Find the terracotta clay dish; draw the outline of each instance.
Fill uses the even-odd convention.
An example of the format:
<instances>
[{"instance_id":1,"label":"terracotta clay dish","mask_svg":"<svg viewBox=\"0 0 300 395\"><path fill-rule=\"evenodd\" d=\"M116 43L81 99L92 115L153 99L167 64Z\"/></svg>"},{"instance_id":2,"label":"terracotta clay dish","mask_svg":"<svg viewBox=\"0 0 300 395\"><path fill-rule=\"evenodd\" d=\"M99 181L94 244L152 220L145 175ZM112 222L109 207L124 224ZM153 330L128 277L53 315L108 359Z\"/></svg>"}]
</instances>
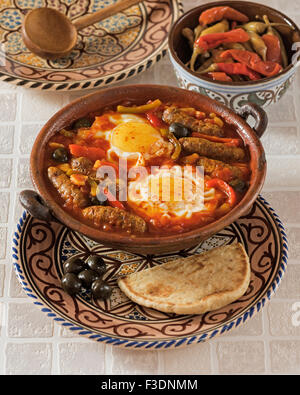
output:
<instances>
[{"instance_id":1,"label":"terracotta clay dish","mask_svg":"<svg viewBox=\"0 0 300 395\"><path fill-rule=\"evenodd\" d=\"M258 136L261 136L266 129L267 123L267 117L264 111L253 104L244 106L238 115L219 103L197 93L172 87L157 85L129 85L125 86L103 89L74 101L56 113L46 124L42 129L36 139L31 154L31 175L36 192L23 191L20 196L23 207L34 216L43 220L59 221L70 228L101 244L135 253L146 254L164 253L178 251L184 246L186 248L193 247L219 231L236 220L245 213L254 202L262 189L266 173L266 162L264 150ZM248 151L249 155L249 167L251 174L248 188L242 199L235 204L229 212L212 222L179 232L150 234L146 232L137 235L116 231L107 231L98 226L94 226L83 219L75 217L73 212L67 212L58 200L54 190L49 187L48 166L45 161L49 156L47 148L50 139L55 133L71 124L75 121L89 114L101 111L105 107L119 105L125 98L133 104L140 105L150 100L158 99L162 102L182 103L186 106L199 109L206 114L214 114L222 118L224 122L235 129ZM256 124L252 130L245 120L250 115L254 117Z\"/></svg>"},{"instance_id":2,"label":"terracotta clay dish","mask_svg":"<svg viewBox=\"0 0 300 395\"><path fill-rule=\"evenodd\" d=\"M183 12L182 8L178 0L146 0L141 3L80 31L78 35L77 44L69 56L58 60L45 60L30 52L23 43L21 32L22 21L29 8L44 7L55 7L73 21L85 14L92 13L103 7L103 3L96 0L73 1L70 6L61 0L54 2L47 0L34 0L30 3L9 1L1 2L0 9L0 80L30 88L49 90L74 90L105 86L115 82L119 82L147 70L166 54L168 35L172 25ZM113 4L114 0L107 0L105 6Z\"/></svg>"},{"instance_id":3,"label":"terracotta clay dish","mask_svg":"<svg viewBox=\"0 0 300 395\"><path fill-rule=\"evenodd\" d=\"M146 349L150 350L174 348L200 343L238 327L261 310L277 289L286 270L288 246L284 228L276 213L263 198L259 197L246 213L233 223L215 235L193 248L159 255L145 255L126 252L97 243L83 235L55 222L49 223L35 219L25 211L19 221L13 240L13 257L15 272L25 292L40 309L54 320L75 333L100 342L135 349ZM168 314L140 306L132 302L121 292L116 281L119 276L148 268L175 258L190 256L226 244L242 242L250 258L251 272L250 284L244 296L223 308L200 315L182 315ZM106 301L94 300L88 290L73 297L62 290L60 280L63 274L63 263L71 256L77 256L84 259L95 254L100 255L107 263L106 281L114 288L111 297Z\"/></svg>"}]
</instances>

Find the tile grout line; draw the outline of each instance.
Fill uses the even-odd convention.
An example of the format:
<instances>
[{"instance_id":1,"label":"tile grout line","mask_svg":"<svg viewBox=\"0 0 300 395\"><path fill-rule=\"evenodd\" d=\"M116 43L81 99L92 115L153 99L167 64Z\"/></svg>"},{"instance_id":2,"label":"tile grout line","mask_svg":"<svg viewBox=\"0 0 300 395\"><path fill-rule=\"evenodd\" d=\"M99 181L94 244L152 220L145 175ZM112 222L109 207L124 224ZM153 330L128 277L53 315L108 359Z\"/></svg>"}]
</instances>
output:
<instances>
[{"instance_id":1,"label":"tile grout line","mask_svg":"<svg viewBox=\"0 0 300 395\"><path fill-rule=\"evenodd\" d=\"M218 361L217 348L218 342L216 341L212 342L211 341L210 348L209 346L210 350L211 364L210 362L211 368L211 373L212 375L216 375L219 374L219 365Z\"/></svg>"},{"instance_id":2,"label":"tile grout line","mask_svg":"<svg viewBox=\"0 0 300 395\"><path fill-rule=\"evenodd\" d=\"M17 185L17 166L13 163L11 171L10 188L9 187L10 195L9 214L7 223L8 231L7 237L8 239L6 244L7 248L6 253L7 262L11 262L12 235L13 235L15 224L14 217L15 201L16 199L14 191L14 185ZM13 154L16 159L18 155L19 138L21 125L21 116L22 94L16 94L17 105L16 106L16 126L14 132L14 139ZM4 328L2 328L1 341L4 343L2 349L4 350L3 355L3 374L5 374L6 368L6 348L8 343L10 339L8 335L8 302L5 305L5 315L2 320L2 323L4 323ZM6 262L5 273L7 278L11 278L12 273L13 269L12 265L8 266ZM9 297L10 284L7 284L4 290L4 295Z\"/></svg>"}]
</instances>

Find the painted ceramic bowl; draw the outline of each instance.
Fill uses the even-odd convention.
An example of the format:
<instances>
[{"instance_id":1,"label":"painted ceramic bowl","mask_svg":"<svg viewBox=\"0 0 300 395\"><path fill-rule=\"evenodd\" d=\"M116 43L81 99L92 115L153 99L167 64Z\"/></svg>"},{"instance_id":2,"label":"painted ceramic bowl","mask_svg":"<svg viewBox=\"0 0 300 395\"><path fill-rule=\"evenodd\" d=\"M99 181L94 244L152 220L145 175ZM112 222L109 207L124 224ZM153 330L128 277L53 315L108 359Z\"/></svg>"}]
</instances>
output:
<instances>
[{"instance_id":1,"label":"painted ceramic bowl","mask_svg":"<svg viewBox=\"0 0 300 395\"><path fill-rule=\"evenodd\" d=\"M220 231L246 213L259 195L265 179L266 171L265 153L259 138L267 127L267 116L263 109L253 104L247 104L240 110L239 115L220 103L198 93L174 87L155 85L130 85L101 90L73 101L53 116L41 130L34 143L30 160L32 180L37 192L23 191L20 197L22 205L35 217L48 221L59 221L71 229L82 234L95 241L108 246L131 252L145 254L153 254L177 251L194 246ZM110 106L114 106L122 102L125 98L138 105L144 103L153 98L158 98L163 102L175 102L190 107L198 108L207 113L215 113L236 129L248 150L250 159L251 176L249 188L244 197L229 213L220 219L208 225L180 234L169 236L132 236L104 231L83 223L65 211L57 199L56 195L49 186L47 172L43 165L45 163L46 147L50 137L58 131L70 125L76 120ZM256 124L253 129L244 120L250 115L256 119Z\"/></svg>"},{"instance_id":2,"label":"painted ceramic bowl","mask_svg":"<svg viewBox=\"0 0 300 395\"><path fill-rule=\"evenodd\" d=\"M300 31L296 24L287 16L276 10L261 4L243 1L219 1L221 2L208 3L204 5L194 8L185 14L174 23L169 35L169 53L178 81L180 87L198 92L218 101L234 109L237 109L247 102L252 102L264 108L280 100L291 84L297 69L292 63L293 52L292 50L293 44L300 41ZM278 76L257 81L243 82L217 82L193 72L185 65L188 61L190 57L190 50L185 38L181 34L183 28L188 27L194 29L199 23L198 21L200 13L209 8L222 5L228 5L246 14L251 20L255 20L255 15L267 15L272 22L288 24L293 27L294 30L278 27L284 41L288 54L290 65Z\"/></svg>"}]
</instances>

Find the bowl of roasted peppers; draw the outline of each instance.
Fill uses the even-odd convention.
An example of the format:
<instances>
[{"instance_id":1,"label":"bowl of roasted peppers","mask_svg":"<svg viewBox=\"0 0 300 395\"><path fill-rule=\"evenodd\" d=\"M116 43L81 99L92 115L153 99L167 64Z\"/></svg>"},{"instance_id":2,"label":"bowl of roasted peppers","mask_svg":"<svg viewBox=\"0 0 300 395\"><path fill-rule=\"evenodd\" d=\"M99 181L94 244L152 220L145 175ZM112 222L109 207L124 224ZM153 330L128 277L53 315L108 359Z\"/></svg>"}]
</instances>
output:
<instances>
[{"instance_id":1,"label":"bowl of roasted peppers","mask_svg":"<svg viewBox=\"0 0 300 395\"><path fill-rule=\"evenodd\" d=\"M279 101L291 84L296 72L300 45L300 31L296 24L288 17L279 11L262 4L243 1L221 1L198 6L183 15L173 26L169 35L169 53L180 87L204 94L232 108L237 110L247 102L253 102L263 108Z\"/></svg>"}]
</instances>

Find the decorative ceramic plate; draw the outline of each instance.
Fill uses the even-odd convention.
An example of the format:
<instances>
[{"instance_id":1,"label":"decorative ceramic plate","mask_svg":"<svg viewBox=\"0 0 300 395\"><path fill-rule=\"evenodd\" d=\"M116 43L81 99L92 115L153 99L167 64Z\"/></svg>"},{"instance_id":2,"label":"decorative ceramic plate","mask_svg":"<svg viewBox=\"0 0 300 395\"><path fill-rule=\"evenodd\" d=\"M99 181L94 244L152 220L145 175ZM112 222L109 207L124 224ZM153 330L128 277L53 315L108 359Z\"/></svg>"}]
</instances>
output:
<instances>
[{"instance_id":1,"label":"decorative ceramic plate","mask_svg":"<svg viewBox=\"0 0 300 395\"><path fill-rule=\"evenodd\" d=\"M50 7L55 8L67 15L72 21L85 14L92 13L117 1L115 0L1 0L0 5L0 79L8 82L27 87L48 90L74 90L105 86L115 82L119 82L144 71L161 59L166 53L168 33L172 25L183 12L182 7L178 0L146 0L103 21L95 24L79 31L77 45L69 56L56 61L47 61L31 53L25 46L22 39L20 30L23 17L30 9L40 7Z\"/></svg>"},{"instance_id":2,"label":"decorative ceramic plate","mask_svg":"<svg viewBox=\"0 0 300 395\"><path fill-rule=\"evenodd\" d=\"M14 265L17 276L27 294L37 306L50 317L76 333L100 342L137 349L160 349L175 348L205 341L239 326L260 310L277 289L287 265L287 240L283 225L274 211L261 196L252 207L249 213L219 233L192 249L179 251L175 254L166 254L154 256L143 256L112 249L96 243L56 222L49 224L35 219L25 212L20 220L13 240L14 244L13 251ZM178 257L185 257L208 250L215 247L240 241L245 247L251 261L251 282L245 295L237 301L218 310L199 315L182 315L168 314L140 306L132 302L121 292L116 283L118 276L147 268ZM100 254L105 260L108 267L106 279L114 289L109 301L93 300L87 290L73 298L63 291L60 284L63 264L68 257L75 255L86 259L90 254Z\"/></svg>"}]
</instances>

